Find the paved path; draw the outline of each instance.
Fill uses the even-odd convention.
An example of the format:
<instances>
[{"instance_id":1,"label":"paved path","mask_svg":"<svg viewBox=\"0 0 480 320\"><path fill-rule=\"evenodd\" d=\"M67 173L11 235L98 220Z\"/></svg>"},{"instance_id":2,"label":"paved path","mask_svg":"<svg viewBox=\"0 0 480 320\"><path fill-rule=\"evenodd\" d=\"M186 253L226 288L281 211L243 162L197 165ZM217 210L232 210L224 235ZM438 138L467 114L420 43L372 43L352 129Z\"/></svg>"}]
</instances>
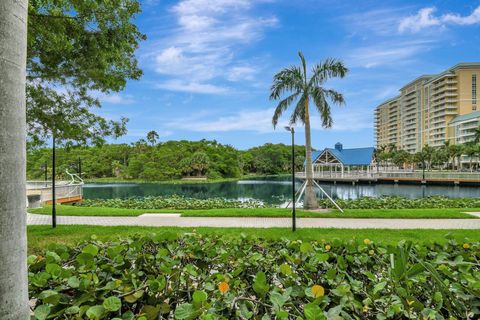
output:
<instances>
[{"instance_id":1,"label":"paved path","mask_svg":"<svg viewBox=\"0 0 480 320\"><path fill-rule=\"evenodd\" d=\"M158 227L162 226L181 227L230 227L253 228L261 228L282 227L289 228L291 225L291 218L233 217L180 217L180 214L144 214L137 217L115 217L83 216L57 216L57 224L62 225L88 225L111 226L149 226ZM358 229L371 228L394 229L480 229L480 219L363 219L341 218L297 218L297 228L337 228ZM35 214L27 214L27 225L47 225L51 224L51 216ZM471 215L480 216L480 212Z\"/></svg>"}]
</instances>

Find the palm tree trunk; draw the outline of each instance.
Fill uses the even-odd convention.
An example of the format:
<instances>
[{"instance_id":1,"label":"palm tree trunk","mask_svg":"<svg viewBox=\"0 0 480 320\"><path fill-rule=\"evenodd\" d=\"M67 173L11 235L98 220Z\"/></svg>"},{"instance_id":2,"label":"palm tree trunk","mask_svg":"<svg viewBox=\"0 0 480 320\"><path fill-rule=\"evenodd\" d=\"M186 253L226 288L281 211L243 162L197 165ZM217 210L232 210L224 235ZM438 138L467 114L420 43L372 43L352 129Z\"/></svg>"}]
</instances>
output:
<instances>
[{"instance_id":1,"label":"palm tree trunk","mask_svg":"<svg viewBox=\"0 0 480 320\"><path fill-rule=\"evenodd\" d=\"M306 184L304 200L304 209L314 209L318 208L318 203L315 192L314 188L313 179L312 154L311 139L311 132L309 114L309 102L308 97L305 101L305 134L306 156Z\"/></svg>"},{"instance_id":2,"label":"palm tree trunk","mask_svg":"<svg viewBox=\"0 0 480 320\"><path fill-rule=\"evenodd\" d=\"M27 0L0 0L0 7L0 149L0 262L0 319L5 320L30 319L28 300L27 272L26 261L26 189L25 185L26 145L25 141L26 125L25 97L26 65L27 13Z\"/></svg>"}]
</instances>

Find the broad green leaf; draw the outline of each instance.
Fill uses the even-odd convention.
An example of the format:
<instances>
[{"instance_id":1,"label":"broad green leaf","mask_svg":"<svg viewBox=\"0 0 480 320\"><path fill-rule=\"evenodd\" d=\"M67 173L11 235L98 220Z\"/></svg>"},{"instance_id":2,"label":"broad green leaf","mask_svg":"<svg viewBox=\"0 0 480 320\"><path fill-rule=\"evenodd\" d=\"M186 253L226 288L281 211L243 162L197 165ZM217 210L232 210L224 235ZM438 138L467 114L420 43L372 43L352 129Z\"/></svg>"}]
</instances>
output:
<instances>
[{"instance_id":1,"label":"broad green leaf","mask_svg":"<svg viewBox=\"0 0 480 320\"><path fill-rule=\"evenodd\" d=\"M199 315L200 311L196 309L195 308L192 304L185 303L178 306L175 311L175 319L182 320L189 320L194 319Z\"/></svg>"},{"instance_id":2,"label":"broad green leaf","mask_svg":"<svg viewBox=\"0 0 480 320\"><path fill-rule=\"evenodd\" d=\"M80 280L75 276L73 276L69 278L67 282L70 287L73 288L78 288L80 285Z\"/></svg>"},{"instance_id":3,"label":"broad green leaf","mask_svg":"<svg viewBox=\"0 0 480 320\"><path fill-rule=\"evenodd\" d=\"M300 251L303 253L307 253L313 251L313 249L312 245L308 242L303 242L305 243L302 243L300 247Z\"/></svg>"},{"instance_id":4,"label":"broad green leaf","mask_svg":"<svg viewBox=\"0 0 480 320\"><path fill-rule=\"evenodd\" d=\"M160 310L160 305L156 306L148 305L144 305L141 310L141 313L144 314L147 319L148 320L156 320L159 318Z\"/></svg>"},{"instance_id":5,"label":"broad green leaf","mask_svg":"<svg viewBox=\"0 0 480 320\"><path fill-rule=\"evenodd\" d=\"M320 254L316 254L315 257L316 258L318 262L324 262L328 261L328 260L330 256L330 254L328 253L318 253Z\"/></svg>"},{"instance_id":6,"label":"broad green leaf","mask_svg":"<svg viewBox=\"0 0 480 320\"><path fill-rule=\"evenodd\" d=\"M306 304L304 308L304 314L306 318L306 320L323 320L327 318L324 316L322 311L318 305L310 303L311 304Z\"/></svg>"},{"instance_id":7,"label":"broad green leaf","mask_svg":"<svg viewBox=\"0 0 480 320\"><path fill-rule=\"evenodd\" d=\"M285 296L275 291L270 293L270 300L273 306L275 311L280 311L285 303L288 301L289 297L287 296Z\"/></svg>"},{"instance_id":8,"label":"broad green leaf","mask_svg":"<svg viewBox=\"0 0 480 320\"><path fill-rule=\"evenodd\" d=\"M96 305L91 307L87 310L86 315L89 318L87 319L98 320L103 319L103 316L105 312L105 308L101 305Z\"/></svg>"},{"instance_id":9,"label":"broad green leaf","mask_svg":"<svg viewBox=\"0 0 480 320\"><path fill-rule=\"evenodd\" d=\"M70 315L78 314L80 310L81 309L77 306L72 306L70 307L65 310L65 314Z\"/></svg>"},{"instance_id":10,"label":"broad green leaf","mask_svg":"<svg viewBox=\"0 0 480 320\"><path fill-rule=\"evenodd\" d=\"M120 299L118 297L112 296L104 300L102 305L107 311L111 311L114 312L120 310L122 304Z\"/></svg>"},{"instance_id":11,"label":"broad green leaf","mask_svg":"<svg viewBox=\"0 0 480 320\"><path fill-rule=\"evenodd\" d=\"M76 261L81 265L90 266L94 264L94 257L92 254L88 253L81 253L76 257Z\"/></svg>"},{"instance_id":12,"label":"broad green leaf","mask_svg":"<svg viewBox=\"0 0 480 320\"><path fill-rule=\"evenodd\" d=\"M60 276L62 272L62 268L57 264L47 264L45 270L48 273L53 277L51 278L56 278L60 277Z\"/></svg>"},{"instance_id":13,"label":"broad green leaf","mask_svg":"<svg viewBox=\"0 0 480 320\"><path fill-rule=\"evenodd\" d=\"M290 266L291 265L289 265L285 263L280 266L280 272L285 275L288 276L292 274L292 270Z\"/></svg>"},{"instance_id":14,"label":"broad green leaf","mask_svg":"<svg viewBox=\"0 0 480 320\"><path fill-rule=\"evenodd\" d=\"M266 292L267 294L269 290L269 286L266 281L266 275L262 272L258 272L255 277L253 285L253 288L256 293L262 297L266 295Z\"/></svg>"},{"instance_id":15,"label":"broad green leaf","mask_svg":"<svg viewBox=\"0 0 480 320\"><path fill-rule=\"evenodd\" d=\"M47 319L48 315L49 315L51 310L49 306L47 305L42 304L35 308L34 313L35 317L39 320L43 320Z\"/></svg>"},{"instance_id":16,"label":"broad green leaf","mask_svg":"<svg viewBox=\"0 0 480 320\"><path fill-rule=\"evenodd\" d=\"M206 301L208 297L207 295L204 291L196 290L193 294L192 296L194 305L199 306L200 306Z\"/></svg>"},{"instance_id":17,"label":"broad green leaf","mask_svg":"<svg viewBox=\"0 0 480 320\"><path fill-rule=\"evenodd\" d=\"M54 305L58 304L59 300L60 300L60 296L57 291L51 290L44 290L46 291L42 291L38 296L38 298L44 302L49 304Z\"/></svg>"},{"instance_id":18,"label":"broad green leaf","mask_svg":"<svg viewBox=\"0 0 480 320\"><path fill-rule=\"evenodd\" d=\"M373 289L373 293L375 294L379 292L384 289L387 284L386 280L381 282L375 285Z\"/></svg>"},{"instance_id":19,"label":"broad green leaf","mask_svg":"<svg viewBox=\"0 0 480 320\"><path fill-rule=\"evenodd\" d=\"M144 292L144 290L139 290L131 294L124 297L125 301L127 301L129 303L133 303L135 302L143 296Z\"/></svg>"},{"instance_id":20,"label":"broad green leaf","mask_svg":"<svg viewBox=\"0 0 480 320\"><path fill-rule=\"evenodd\" d=\"M93 255L91 256L95 256L97 255L99 250L98 247L92 244L88 244L90 245L85 246L82 251L83 253L87 253Z\"/></svg>"}]
</instances>

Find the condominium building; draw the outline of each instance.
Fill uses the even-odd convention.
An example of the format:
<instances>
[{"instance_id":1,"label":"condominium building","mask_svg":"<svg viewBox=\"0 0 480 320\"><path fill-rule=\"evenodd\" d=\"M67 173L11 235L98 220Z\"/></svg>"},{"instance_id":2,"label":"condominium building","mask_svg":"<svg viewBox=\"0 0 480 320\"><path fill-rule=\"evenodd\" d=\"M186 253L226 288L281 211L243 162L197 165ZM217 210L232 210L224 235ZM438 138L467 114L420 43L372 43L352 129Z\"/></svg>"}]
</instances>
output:
<instances>
[{"instance_id":1,"label":"condominium building","mask_svg":"<svg viewBox=\"0 0 480 320\"><path fill-rule=\"evenodd\" d=\"M398 148L413 153L420 151L424 145L436 147L441 146L447 141L453 144L464 143L473 140L473 132L480 122L480 112L476 112L477 108L477 96L478 88L477 79L480 75L480 63L460 63L439 74L433 75L423 75L410 82L400 89L400 95L381 104L375 109L375 130L376 146L394 145Z\"/></svg>"},{"instance_id":2,"label":"condominium building","mask_svg":"<svg viewBox=\"0 0 480 320\"><path fill-rule=\"evenodd\" d=\"M377 142L377 146L386 146L397 145L398 138L400 134L400 125L399 104L400 96L396 97L386 101L379 106L375 111L375 131Z\"/></svg>"}]
</instances>

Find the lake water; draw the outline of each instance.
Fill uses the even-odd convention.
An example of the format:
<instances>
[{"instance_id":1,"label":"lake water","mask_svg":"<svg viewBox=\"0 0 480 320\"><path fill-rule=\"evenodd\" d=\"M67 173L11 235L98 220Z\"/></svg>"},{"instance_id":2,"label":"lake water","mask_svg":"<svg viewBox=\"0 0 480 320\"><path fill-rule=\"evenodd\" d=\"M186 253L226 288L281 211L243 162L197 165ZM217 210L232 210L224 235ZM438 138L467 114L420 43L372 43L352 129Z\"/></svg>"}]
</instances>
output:
<instances>
[{"instance_id":1,"label":"lake water","mask_svg":"<svg viewBox=\"0 0 480 320\"><path fill-rule=\"evenodd\" d=\"M291 182L285 177L258 179L229 182L196 184L159 184L149 183L141 184L125 183L105 184L97 183L84 185L84 197L88 199L103 198L103 199L153 196L183 195L182 196L202 199L214 197L243 200L248 199L254 199L273 204L280 204L291 199ZM436 185L432 186L392 184L340 184L322 183L322 187L332 198L351 199L367 196L374 197L385 195L393 195L411 198L417 198L440 195L453 198L468 197L480 197L480 188L468 186L442 186ZM296 182L296 188L300 187L301 182ZM324 196L318 192L320 198Z\"/></svg>"}]
</instances>

